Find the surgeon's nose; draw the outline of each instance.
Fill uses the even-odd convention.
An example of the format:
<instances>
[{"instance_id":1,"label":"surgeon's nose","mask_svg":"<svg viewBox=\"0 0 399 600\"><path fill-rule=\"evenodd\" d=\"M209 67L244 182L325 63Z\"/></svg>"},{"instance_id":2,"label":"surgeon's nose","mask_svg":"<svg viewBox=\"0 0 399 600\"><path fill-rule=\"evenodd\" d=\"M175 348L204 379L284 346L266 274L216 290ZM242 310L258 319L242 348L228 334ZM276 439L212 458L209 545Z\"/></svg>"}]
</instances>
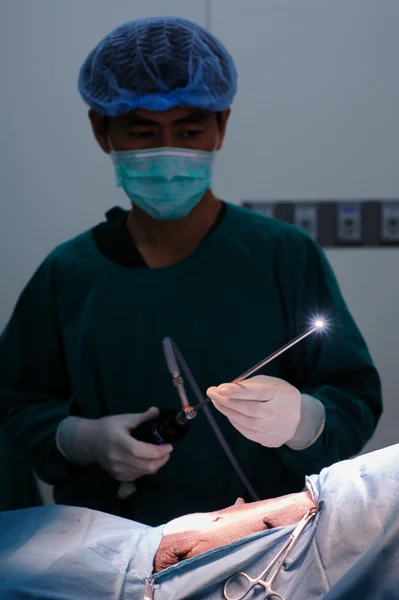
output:
<instances>
[{"instance_id":1,"label":"surgeon's nose","mask_svg":"<svg viewBox=\"0 0 399 600\"><path fill-rule=\"evenodd\" d=\"M176 140L176 136L173 131L171 127L167 126L166 126L162 128L160 138L161 146L164 147L177 147Z\"/></svg>"}]
</instances>

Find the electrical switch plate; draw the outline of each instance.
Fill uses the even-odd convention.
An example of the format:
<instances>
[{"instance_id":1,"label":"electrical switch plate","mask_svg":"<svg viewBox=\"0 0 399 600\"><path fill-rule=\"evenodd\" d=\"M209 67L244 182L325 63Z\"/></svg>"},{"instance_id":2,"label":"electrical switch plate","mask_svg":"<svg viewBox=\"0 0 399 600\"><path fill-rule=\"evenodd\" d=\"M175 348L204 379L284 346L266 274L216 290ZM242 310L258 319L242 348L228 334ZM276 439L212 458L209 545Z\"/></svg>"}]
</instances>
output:
<instances>
[{"instance_id":1,"label":"electrical switch plate","mask_svg":"<svg viewBox=\"0 0 399 600\"><path fill-rule=\"evenodd\" d=\"M252 209L261 214L268 217L273 218L275 210L274 204L269 202L262 202L244 201L243 206L247 208Z\"/></svg>"},{"instance_id":2,"label":"electrical switch plate","mask_svg":"<svg viewBox=\"0 0 399 600\"><path fill-rule=\"evenodd\" d=\"M266 216L272 218L274 215L274 205L268 204L270 205L265 205L262 205L257 208L257 211L264 216Z\"/></svg>"},{"instance_id":3,"label":"electrical switch plate","mask_svg":"<svg viewBox=\"0 0 399 600\"><path fill-rule=\"evenodd\" d=\"M361 203L347 203L339 202L337 208L337 242L340 244L360 244L362 241L362 228L361 207Z\"/></svg>"},{"instance_id":4,"label":"electrical switch plate","mask_svg":"<svg viewBox=\"0 0 399 600\"><path fill-rule=\"evenodd\" d=\"M395 202L388 201L382 202L381 213L381 243L399 243L399 201Z\"/></svg>"},{"instance_id":5,"label":"electrical switch plate","mask_svg":"<svg viewBox=\"0 0 399 600\"><path fill-rule=\"evenodd\" d=\"M315 204L303 203L305 204L295 204L294 209L294 224L308 232L316 241L318 237L318 224L317 205Z\"/></svg>"}]
</instances>

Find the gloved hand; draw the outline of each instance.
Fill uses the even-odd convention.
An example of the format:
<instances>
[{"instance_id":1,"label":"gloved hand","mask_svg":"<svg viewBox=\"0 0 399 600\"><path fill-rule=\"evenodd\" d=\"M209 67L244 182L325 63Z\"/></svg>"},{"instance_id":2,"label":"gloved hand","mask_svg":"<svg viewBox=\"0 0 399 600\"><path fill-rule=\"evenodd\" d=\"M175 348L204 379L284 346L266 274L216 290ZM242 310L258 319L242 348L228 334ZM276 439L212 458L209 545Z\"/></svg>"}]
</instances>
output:
<instances>
[{"instance_id":1,"label":"gloved hand","mask_svg":"<svg viewBox=\"0 0 399 600\"><path fill-rule=\"evenodd\" d=\"M124 414L109 416L98 419L89 419L71 416L63 420L58 427L56 437L57 446L61 453L70 461L83 466L88 466L95 462L102 466L112 477L119 481L133 481L145 475L156 473L168 461L173 447L168 444L159 446L135 440L129 432L136 427L142 422L156 418L159 414L159 409L152 407L144 413L134 414Z\"/></svg>"},{"instance_id":2,"label":"gloved hand","mask_svg":"<svg viewBox=\"0 0 399 600\"><path fill-rule=\"evenodd\" d=\"M233 426L247 438L267 447L280 447L295 436L301 417L301 394L297 389L285 381L274 377L258 375L237 384L231 383L209 388L206 393L212 400L215 407L230 420Z\"/></svg>"}]
</instances>

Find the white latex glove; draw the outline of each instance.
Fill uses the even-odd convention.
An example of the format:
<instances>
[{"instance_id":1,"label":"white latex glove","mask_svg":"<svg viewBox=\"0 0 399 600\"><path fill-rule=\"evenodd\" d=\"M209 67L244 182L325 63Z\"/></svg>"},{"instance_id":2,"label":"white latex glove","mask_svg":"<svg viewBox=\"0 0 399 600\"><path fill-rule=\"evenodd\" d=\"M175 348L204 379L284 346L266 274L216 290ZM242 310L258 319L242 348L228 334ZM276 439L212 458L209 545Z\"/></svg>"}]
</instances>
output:
<instances>
[{"instance_id":1,"label":"white latex glove","mask_svg":"<svg viewBox=\"0 0 399 600\"><path fill-rule=\"evenodd\" d=\"M135 440L129 432L143 422L155 418L159 415L159 409L152 407L144 413L136 414L124 414L109 416L98 419L89 419L71 416L63 420L57 429L56 440L57 446L61 453L70 461L83 466L87 466L95 462L102 466L112 477L119 481L133 481L145 475L156 473L168 461L173 448L169 444L159 446Z\"/></svg>"},{"instance_id":2,"label":"white latex glove","mask_svg":"<svg viewBox=\"0 0 399 600\"><path fill-rule=\"evenodd\" d=\"M218 387L212 387L207 390L207 394L212 400L215 407L228 418L234 427L249 439L267 447L280 447L295 436L301 417L301 394L297 389L285 381L274 377L258 375L237 384L223 384Z\"/></svg>"}]
</instances>

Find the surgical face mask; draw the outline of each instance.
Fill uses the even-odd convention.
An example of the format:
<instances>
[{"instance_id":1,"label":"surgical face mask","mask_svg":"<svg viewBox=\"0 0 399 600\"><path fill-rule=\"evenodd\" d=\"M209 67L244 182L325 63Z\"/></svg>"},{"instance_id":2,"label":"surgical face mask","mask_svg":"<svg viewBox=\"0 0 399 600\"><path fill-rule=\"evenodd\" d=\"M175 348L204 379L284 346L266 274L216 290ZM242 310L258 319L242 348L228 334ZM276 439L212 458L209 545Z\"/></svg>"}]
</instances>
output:
<instances>
[{"instance_id":1,"label":"surgical face mask","mask_svg":"<svg viewBox=\"0 0 399 600\"><path fill-rule=\"evenodd\" d=\"M169 148L164 148L134 151L112 151L111 155L114 163L118 187L122 187L131 200L132 204L142 209L154 219L164 220L181 219L188 215L203 197L207 189L211 188L213 163L215 152L200 151L191 149Z\"/></svg>"}]
</instances>

